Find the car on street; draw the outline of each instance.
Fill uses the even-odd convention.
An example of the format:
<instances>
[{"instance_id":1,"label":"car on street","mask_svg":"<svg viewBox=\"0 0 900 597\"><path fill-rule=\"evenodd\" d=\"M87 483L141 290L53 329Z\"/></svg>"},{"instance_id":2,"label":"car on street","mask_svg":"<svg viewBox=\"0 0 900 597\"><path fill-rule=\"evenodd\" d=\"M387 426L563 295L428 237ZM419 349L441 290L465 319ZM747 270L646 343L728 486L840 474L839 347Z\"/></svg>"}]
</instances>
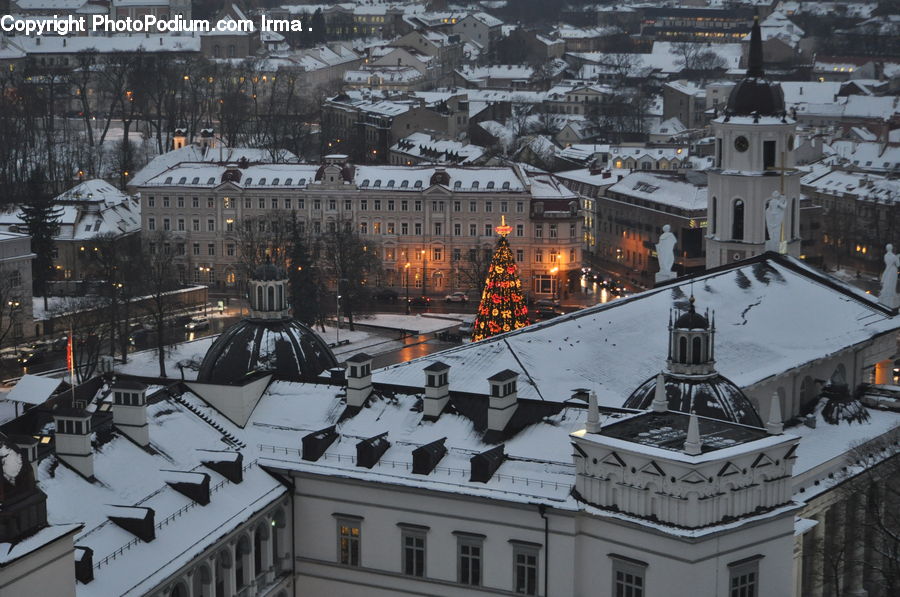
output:
<instances>
[{"instance_id":1,"label":"car on street","mask_svg":"<svg viewBox=\"0 0 900 597\"><path fill-rule=\"evenodd\" d=\"M425 307L430 306L431 299L426 296L415 296L408 299L410 306Z\"/></svg>"},{"instance_id":2,"label":"car on street","mask_svg":"<svg viewBox=\"0 0 900 597\"><path fill-rule=\"evenodd\" d=\"M204 330L209 328L209 320L203 317L198 318L193 318L185 325L185 329L189 331L195 331Z\"/></svg>"},{"instance_id":3,"label":"car on street","mask_svg":"<svg viewBox=\"0 0 900 597\"><path fill-rule=\"evenodd\" d=\"M460 291L456 291L449 294L445 296L445 301L448 303L456 302L467 303L469 299L465 292Z\"/></svg>"},{"instance_id":4,"label":"car on street","mask_svg":"<svg viewBox=\"0 0 900 597\"><path fill-rule=\"evenodd\" d=\"M460 336L466 338L470 338L474 330L474 325L475 321L473 317L472 319L463 320L458 329L458 331Z\"/></svg>"},{"instance_id":5,"label":"car on street","mask_svg":"<svg viewBox=\"0 0 900 597\"><path fill-rule=\"evenodd\" d=\"M400 295L395 290L387 288L376 288L372 291L371 295L374 300L381 302L396 303Z\"/></svg>"}]
</instances>

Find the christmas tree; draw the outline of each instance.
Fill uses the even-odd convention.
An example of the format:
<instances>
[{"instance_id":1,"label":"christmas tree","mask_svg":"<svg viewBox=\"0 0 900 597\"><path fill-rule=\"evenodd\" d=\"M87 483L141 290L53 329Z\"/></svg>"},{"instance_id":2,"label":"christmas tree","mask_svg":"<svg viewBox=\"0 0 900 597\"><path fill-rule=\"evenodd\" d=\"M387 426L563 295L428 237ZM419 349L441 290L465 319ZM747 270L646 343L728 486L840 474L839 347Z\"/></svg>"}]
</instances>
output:
<instances>
[{"instance_id":1,"label":"christmas tree","mask_svg":"<svg viewBox=\"0 0 900 597\"><path fill-rule=\"evenodd\" d=\"M511 226L505 225L505 216L501 221L501 225L495 228L499 236L496 249L491 261L476 318L473 333L473 341L478 341L500 333L528 326L527 309L517 269L507 238L511 230Z\"/></svg>"}]
</instances>

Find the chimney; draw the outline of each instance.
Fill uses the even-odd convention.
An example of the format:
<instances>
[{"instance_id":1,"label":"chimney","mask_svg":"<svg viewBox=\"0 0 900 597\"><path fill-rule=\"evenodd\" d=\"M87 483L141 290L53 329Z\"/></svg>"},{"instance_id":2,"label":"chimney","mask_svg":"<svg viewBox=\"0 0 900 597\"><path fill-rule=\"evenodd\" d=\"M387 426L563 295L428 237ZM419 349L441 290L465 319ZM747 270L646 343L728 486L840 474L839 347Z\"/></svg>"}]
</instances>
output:
<instances>
[{"instance_id":1,"label":"chimney","mask_svg":"<svg viewBox=\"0 0 900 597\"><path fill-rule=\"evenodd\" d=\"M448 451L444 444L446 437L414 449L412 453L413 461L412 473L426 475L431 473Z\"/></svg>"},{"instance_id":2,"label":"chimney","mask_svg":"<svg viewBox=\"0 0 900 597\"><path fill-rule=\"evenodd\" d=\"M599 410L596 392L591 391L589 395L588 408L588 418L586 428L587 433L599 433L601 430L601 425L599 417Z\"/></svg>"},{"instance_id":3,"label":"chimney","mask_svg":"<svg viewBox=\"0 0 900 597\"><path fill-rule=\"evenodd\" d=\"M165 482L175 490L197 503L204 506L210 502L210 478L209 474L205 473L178 471L164 471L165 475Z\"/></svg>"},{"instance_id":4,"label":"chimney","mask_svg":"<svg viewBox=\"0 0 900 597\"><path fill-rule=\"evenodd\" d=\"M487 423L488 432L502 433L517 409L517 373L507 369L496 374L488 379L490 386L490 393Z\"/></svg>"},{"instance_id":5,"label":"chimney","mask_svg":"<svg viewBox=\"0 0 900 597\"><path fill-rule=\"evenodd\" d=\"M75 576L77 581L83 584L87 584L93 580L93 550L88 547L76 546L74 547L75 567Z\"/></svg>"},{"instance_id":6,"label":"chimney","mask_svg":"<svg viewBox=\"0 0 900 597\"><path fill-rule=\"evenodd\" d=\"M423 401L423 419L427 421L433 421L437 420L449 401L449 389L448 374L450 366L440 362L436 362L429 365L424 369L426 376L425 393Z\"/></svg>"},{"instance_id":7,"label":"chimney","mask_svg":"<svg viewBox=\"0 0 900 597\"><path fill-rule=\"evenodd\" d=\"M155 540L155 526L154 522L155 512L152 508L145 507L119 506L109 506L110 510L108 516L109 520L125 530L131 533L146 543Z\"/></svg>"},{"instance_id":8,"label":"chimney","mask_svg":"<svg viewBox=\"0 0 900 597\"><path fill-rule=\"evenodd\" d=\"M83 409L78 409L70 407L57 407L53 412L54 422L56 427L55 440L55 446L57 457L84 477L89 479L93 478L94 473L91 440L91 414Z\"/></svg>"},{"instance_id":9,"label":"chimney","mask_svg":"<svg viewBox=\"0 0 900 597\"><path fill-rule=\"evenodd\" d=\"M781 402L779 394L775 391L770 402L769 413L769 419L765 426L768 434L775 435L779 435L783 433L783 425L781 409Z\"/></svg>"},{"instance_id":10,"label":"chimney","mask_svg":"<svg viewBox=\"0 0 900 597\"><path fill-rule=\"evenodd\" d=\"M665 386L665 382L663 373L659 372L656 378L656 382L654 398L651 404L651 407L654 412L668 412L668 400Z\"/></svg>"},{"instance_id":11,"label":"chimney","mask_svg":"<svg viewBox=\"0 0 900 597\"><path fill-rule=\"evenodd\" d=\"M35 480L37 478L38 452L39 441L32 436L24 435L10 435L9 438L16 445L20 452L31 465Z\"/></svg>"},{"instance_id":12,"label":"chimney","mask_svg":"<svg viewBox=\"0 0 900 597\"><path fill-rule=\"evenodd\" d=\"M127 380L119 380L112 385L113 403L112 409L114 426L126 436L139 446L146 448L149 444L149 429L147 420L146 397L147 386L138 382Z\"/></svg>"},{"instance_id":13,"label":"chimney","mask_svg":"<svg viewBox=\"0 0 900 597\"><path fill-rule=\"evenodd\" d=\"M687 438L684 444L684 452L689 455L695 456L701 454L702 448L702 443L699 430L699 421L695 411L691 412L687 434Z\"/></svg>"},{"instance_id":14,"label":"chimney","mask_svg":"<svg viewBox=\"0 0 900 597\"><path fill-rule=\"evenodd\" d=\"M329 427L306 435L301 439L302 449L302 459L314 462L319 460L324 454L330 446L339 436L334 425Z\"/></svg>"},{"instance_id":15,"label":"chimney","mask_svg":"<svg viewBox=\"0 0 900 597\"><path fill-rule=\"evenodd\" d=\"M365 353L360 353L347 359L346 378L347 407L361 408L371 393L372 388L371 377L371 367L372 357Z\"/></svg>"},{"instance_id":16,"label":"chimney","mask_svg":"<svg viewBox=\"0 0 900 597\"><path fill-rule=\"evenodd\" d=\"M472 456L470 460L471 472L470 481L475 482L487 483L506 458L504 450L504 444L500 444L494 448Z\"/></svg>"},{"instance_id":17,"label":"chimney","mask_svg":"<svg viewBox=\"0 0 900 597\"><path fill-rule=\"evenodd\" d=\"M379 435L360 441L357 445L357 466L371 469L377 464L381 457L391 445L387 439L388 431Z\"/></svg>"},{"instance_id":18,"label":"chimney","mask_svg":"<svg viewBox=\"0 0 900 597\"><path fill-rule=\"evenodd\" d=\"M198 449L201 464L218 473L230 481L237 484L241 483L243 479L243 458L241 452L229 451L221 451Z\"/></svg>"}]
</instances>

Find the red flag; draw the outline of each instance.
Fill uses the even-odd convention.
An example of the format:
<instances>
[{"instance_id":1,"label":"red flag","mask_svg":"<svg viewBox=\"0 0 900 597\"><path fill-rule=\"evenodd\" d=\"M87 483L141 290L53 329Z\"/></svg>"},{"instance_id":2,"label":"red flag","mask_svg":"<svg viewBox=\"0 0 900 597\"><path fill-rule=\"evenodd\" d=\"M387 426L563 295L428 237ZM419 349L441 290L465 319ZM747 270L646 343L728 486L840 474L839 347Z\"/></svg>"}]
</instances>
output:
<instances>
[{"instance_id":1,"label":"red flag","mask_svg":"<svg viewBox=\"0 0 900 597\"><path fill-rule=\"evenodd\" d=\"M74 374L73 344L73 338L71 332L68 338L66 352L66 365L68 370L70 374Z\"/></svg>"}]
</instances>

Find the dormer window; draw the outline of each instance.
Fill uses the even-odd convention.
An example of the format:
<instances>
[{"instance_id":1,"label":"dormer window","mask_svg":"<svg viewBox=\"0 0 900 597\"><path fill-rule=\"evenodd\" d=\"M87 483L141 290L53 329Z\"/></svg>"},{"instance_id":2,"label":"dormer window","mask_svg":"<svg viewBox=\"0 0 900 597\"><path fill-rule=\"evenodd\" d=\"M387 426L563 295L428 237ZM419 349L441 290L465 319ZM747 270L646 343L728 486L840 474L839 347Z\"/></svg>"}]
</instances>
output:
<instances>
[{"instance_id":1,"label":"dormer window","mask_svg":"<svg viewBox=\"0 0 900 597\"><path fill-rule=\"evenodd\" d=\"M502 189L507 190L510 188L510 184L507 180L507 182L504 182L502 186Z\"/></svg>"},{"instance_id":2,"label":"dormer window","mask_svg":"<svg viewBox=\"0 0 900 597\"><path fill-rule=\"evenodd\" d=\"M493 189L495 188L495 184L493 181L489 181L486 186L487 189Z\"/></svg>"},{"instance_id":3,"label":"dormer window","mask_svg":"<svg viewBox=\"0 0 900 597\"><path fill-rule=\"evenodd\" d=\"M186 184L186 177L181 177L178 182L178 184L182 184L180 185Z\"/></svg>"},{"instance_id":4,"label":"dormer window","mask_svg":"<svg viewBox=\"0 0 900 597\"><path fill-rule=\"evenodd\" d=\"M118 390L114 392L114 402L116 405L131 406L141 406L143 402L142 394L137 392L123 391Z\"/></svg>"},{"instance_id":5,"label":"dormer window","mask_svg":"<svg viewBox=\"0 0 900 597\"><path fill-rule=\"evenodd\" d=\"M199 184L199 177L194 177L192 180L191 184L195 185Z\"/></svg>"},{"instance_id":6,"label":"dormer window","mask_svg":"<svg viewBox=\"0 0 900 597\"><path fill-rule=\"evenodd\" d=\"M479 189L479 181L473 181L471 188L474 189Z\"/></svg>"},{"instance_id":7,"label":"dormer window","mask_svg":"<svg viewBox=\"0 0 900 597\"><path fill-rule=\"evenodd\" d=\"M259 179L258 185L261 186L266 184L266 178L264 177Z\"/></svg>"},{"instance_id":8,"label":"dormer window","mask_svg":"<svg viewBox=\"0 0 900 597\"><path fill-rule=\"evenodd\" d=\"M370 183L370 180L368 179L364 179L361 184L361 187L368 187Z\"/></svg>"},{"instance_id":9,"label":"dormer window","mask_svg":"<svg viewBox=\"0 0 900 597\"><path fill-rule=\"evenodd\" d=\"M305 178L301 178L298 183L300 186L304 186L306 184L306 180Z\"/></svg>"},{"instance_id":10,"label":"dormer window","mask_svg":"<svg viewBox=\"0 0 900 597\"><path fill-rule=\"evenodd\" d=\"M274 185L278 185L280 183L280 179L278 178L274 178L271 184L274 186Z\"/></svg>"},{"instance_id":11,"label":"dormer window","mask_svg":"<svg viewBox=\"0 0 900 597\"><path fill-rule=\"evenodd\" d=\"M414 185L414 188L421 188L423 184L421 180L417 180Z\"/></svg>"},{"instance_id":12,"label":"dormer window","mask_svg":"<svg viewBox=\"0 0 900 597\"><path fill-rule=\"evenodd\" d=\"M376 188L381 186L381 180L379 179L377 180L375 180L373 186L374 187Z\"/></svg>"},{"instance_id":13,"label":"dormer window","mask_svg":"<svg viewBox=\"0 0 900 597\"><path fill-rule=\"evenodd\" d=\"M251 185L253 180L252 177L249 177L245 179L245 185Z\"/></svg>"},{"instance_id":14,"label":"dormer window","mask_svg":"<svg viewBox=\"0 0 900 597\"><path fill-rule=\"evenodd\" d=\"M395 180L391 179L392 180L389 180L386 186L389 188L393 188L395 185Z\"/></svg>"},{"instance_id":15,"label":"dormer window","mask_svg":"<svg viewBox=\"0 0 900 597\"><path fill-rule=\"evenodd\" d=\"M164 184L171 184L173 179L171 176L170 176L165 179Z\"/></svg>"},{"instance_id":16,"label":"dormer window","mask_svg":"<svg viewBox=\"0 0 900 597\"><path fill-rule=\"evenodd\" d=\"M409 184L409 181L407 180L403 180L400 185L400 188L407 188Z\"/></svg>"},{"instance_id":17,"label":"dormer window","mask_svg":"<svg viewBox=\"0 0 900 597\"><path fill-rule=\"evenodd\" d=\"M90 418L80 419L65 419L61 418L57 420L57 433L69 435L85 435L90 432Z\"/></svg>"},{"instance_id":18,"label":"dormer window","mask_svg":"<svg viewBox=\"0 0 900 597\"><path fill-rule=\"evenodd\" d=\"M210 185L214 185L215 183L215 179L214 177L210 177L208 180L207 184Z\"/></svg>"},{"instance_id":19,"label":"dormer window","mask_svg":"<svg viewBox=\"0 0 900 597\"><path fill-rule=\"evenodd\" d=\"M291 178L287 178L285 181L285 186L289 186L292 185L293 179Z\"/></svg>"},{"instance_id":20,"label":"dormer window","mask_svg":"<svg viewBox=\"0 0 900 597\"><path fill-rule=\"evenodd\" d=\"M458 180L454 182L454 189L460 189L462 184L461 181Z\"/></svg>"}]
</instances>

